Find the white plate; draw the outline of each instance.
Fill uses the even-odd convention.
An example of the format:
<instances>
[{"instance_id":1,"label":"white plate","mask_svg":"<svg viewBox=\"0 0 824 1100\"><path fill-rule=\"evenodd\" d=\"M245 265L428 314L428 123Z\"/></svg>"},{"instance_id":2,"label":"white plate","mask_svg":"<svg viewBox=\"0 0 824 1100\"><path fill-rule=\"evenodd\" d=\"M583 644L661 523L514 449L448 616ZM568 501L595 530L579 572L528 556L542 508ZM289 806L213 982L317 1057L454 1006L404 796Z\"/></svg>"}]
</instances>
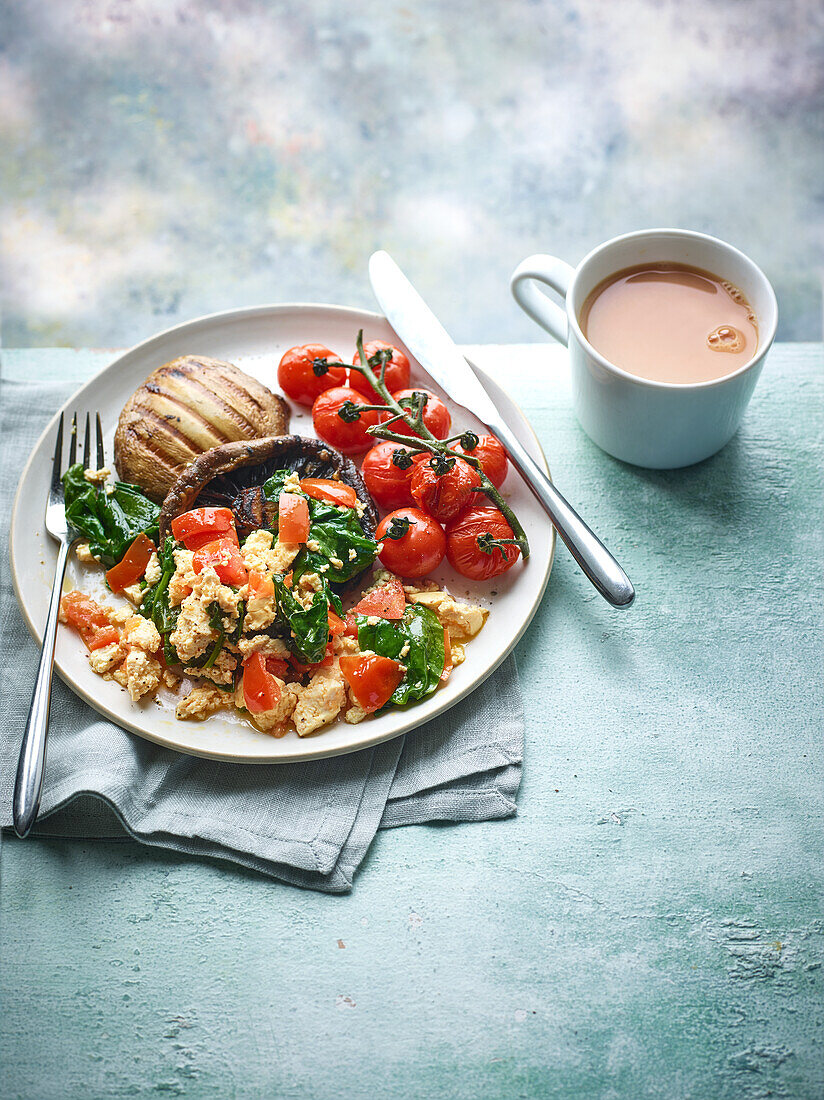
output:
<instances>
[{"instance_id":1,"label":"white plate","mask_svg":"<svg viewBox=\"0 0 824 1100\"><path fill-rule=\"evenodd\" d=\"M312 759L354 751L398 736L450 708L474 689L500 664L526 629L545 591L554 554L554 529L521 478L511 469L503 490L530 538L531 557L491 582L475 585L445 567L434 576L458 597L468 597L490 607L489 621L467 648L466 662L455 669L447 684L418 705L389 711L355 726L341 721L311 737L299 738L293 731L278 740L253 729L237 714L216 715L201 723L176 721L172 694L134 704L122 688L90 671L84 645L72 630L58 630L55 665L63 680L90 705L116 723L152 741L185 753L237 762L270 763ZM200 318L159 334L122 355L82 387L64 407L67 413L98 410L106 429L106 455L111 457L115 425L124 402L156 367L184 353L229 360L276 391L276 367L283 352L290 346L320 341L348 360L353 353L357 331L363 327L365 340L399 341L382 315L337 306L290 304L236 310ZM21 478L13 509L10 539L11 569L19 605L30 629L39 642L53 577L57 546L44 531L44 514L57 414L37 443ZM546 462L538 441L521 411L491 379L484 375L483 382L527 451L545 468ZM102 585L102 570L80 566L72 557L65 587L79 587L112 603L113 598ZM445 397L410 357L413 381L436 390L450 408L457 428L483 429L478 421ZM292 431L314 436L309 411L292 405Z\"/></svg>"}]
</instances>

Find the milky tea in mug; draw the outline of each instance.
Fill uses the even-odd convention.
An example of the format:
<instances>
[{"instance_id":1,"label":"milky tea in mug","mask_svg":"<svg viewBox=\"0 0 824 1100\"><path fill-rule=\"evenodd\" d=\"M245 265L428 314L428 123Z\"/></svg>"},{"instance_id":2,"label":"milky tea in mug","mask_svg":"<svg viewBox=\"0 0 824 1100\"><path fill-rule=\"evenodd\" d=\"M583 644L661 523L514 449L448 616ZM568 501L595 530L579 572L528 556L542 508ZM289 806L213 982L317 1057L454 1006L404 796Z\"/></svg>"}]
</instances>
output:
<instances>
[{"instance_id":1,"label":"milky tea in mug","mask_svg":"<svg viewBox=\"0 0 824 1100\"><path fill-rule=\"evenodd\" d=\"M658 382L692 384L719 379L738 370L755 356L759 340L757 318L742 292L728 281L706 271L674 263L647 263L618 271L597 285L583 302L579 325L590 344L613 365L636 376Z\"/></svg>"}]
</instances>

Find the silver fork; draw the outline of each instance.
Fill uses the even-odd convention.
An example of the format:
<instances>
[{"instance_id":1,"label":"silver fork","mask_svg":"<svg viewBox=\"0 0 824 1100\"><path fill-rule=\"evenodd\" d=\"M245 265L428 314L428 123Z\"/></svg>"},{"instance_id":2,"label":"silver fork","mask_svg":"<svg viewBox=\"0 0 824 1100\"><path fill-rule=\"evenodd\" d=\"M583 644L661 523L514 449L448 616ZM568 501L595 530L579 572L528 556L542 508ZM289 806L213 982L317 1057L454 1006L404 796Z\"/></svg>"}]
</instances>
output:
<instances>
[{"instance_id":1,"label":"silver fork","mask_svg":"<svg viewBox=\"0 0 824 1100\"><path fill-rule=\"evenodd\" d=\"M60 413L45 520L46 530L59 544L55 575L44 631L40 659L28 719L22 740L13 800L13 818L15 830L21 838L28 834L37 817L43 784L56 633L63 580L69 553L79 534L66 521L63 485L61 480L64 426L64 416ZM96 413L96 456L98 469L104 465L103 439L100 418ZM77 413L72 420L69 451L69 467L77 461ZM86 413L83 458L84 470L90 466L90 416Z\"/></svg>"}]
</instances>

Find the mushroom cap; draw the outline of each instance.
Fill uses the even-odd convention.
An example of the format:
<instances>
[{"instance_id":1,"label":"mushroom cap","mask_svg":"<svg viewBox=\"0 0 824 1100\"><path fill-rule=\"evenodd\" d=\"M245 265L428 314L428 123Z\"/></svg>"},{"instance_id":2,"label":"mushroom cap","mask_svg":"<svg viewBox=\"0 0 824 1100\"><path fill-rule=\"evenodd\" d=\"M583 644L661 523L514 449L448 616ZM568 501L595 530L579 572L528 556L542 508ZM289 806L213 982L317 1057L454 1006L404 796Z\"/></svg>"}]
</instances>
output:
<instances>
[{"instance_id":1,"label":"mushroom cap","mask_svg":"<svg viewBox=\"0 0 824 1100\"><path fill-rule=\"evenodd\" d=\"M163 541L169 533L172 519L196 506L227 506L231 508L251 489L260 488L277 470L286 469L297 472L299 477L314 477L340 480L354 489L364 509L360 519L364 532L374 538L378 520L377 510L357 468L352 461L318 439L290 435L227 443L201 454L180 475L170 489L162 505L160 516L160 537Z\"/></svg>"}]
</instances>

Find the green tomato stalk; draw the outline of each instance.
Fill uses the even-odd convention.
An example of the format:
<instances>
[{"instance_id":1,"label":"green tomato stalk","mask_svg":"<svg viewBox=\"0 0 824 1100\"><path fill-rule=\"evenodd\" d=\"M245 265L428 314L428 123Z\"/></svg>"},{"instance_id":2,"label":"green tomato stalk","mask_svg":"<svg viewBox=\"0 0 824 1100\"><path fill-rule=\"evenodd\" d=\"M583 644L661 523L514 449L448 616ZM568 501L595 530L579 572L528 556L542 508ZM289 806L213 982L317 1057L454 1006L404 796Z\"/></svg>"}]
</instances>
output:
<instances>
[{"instance_id":1,"label":"green tomato stalk","mask_svg":"<svg viewBox=\"0 0 824 1100\"><path fill-rule=\"evenodd\" d=\"M385 383L386 366L392 355L388 349L382 349L368 361L365 354L362 329L357 336L359 363L348 367L364 376L384 403L366 406L352 404L348 414L354 418L358 413L370 410L393 413L384 423L368 427L367 433L377 438L398 443L414 452L454 458L456 453L450 450L448 444L469 434L477 440L473 433L461 433L446 440L438 440L425 425L423 419L425 396L418 392L407 408L400 405L390 393ZM459 456L476 470L482 483L472 491L486 495L502 513L512 529L514 538L510 540L487 540L478 548L491 554L500 541L517 545L524 559L529 557L530 550L527 537L518 519L497 488L484 473L480 461L470 454L465 453ZM418 436L406 435L393 429L393 425L413 430ZM339 411L345 420L347 404ZM378 375L372 368L373 364L380 366Z\"/></svg>"}]
</instances>

